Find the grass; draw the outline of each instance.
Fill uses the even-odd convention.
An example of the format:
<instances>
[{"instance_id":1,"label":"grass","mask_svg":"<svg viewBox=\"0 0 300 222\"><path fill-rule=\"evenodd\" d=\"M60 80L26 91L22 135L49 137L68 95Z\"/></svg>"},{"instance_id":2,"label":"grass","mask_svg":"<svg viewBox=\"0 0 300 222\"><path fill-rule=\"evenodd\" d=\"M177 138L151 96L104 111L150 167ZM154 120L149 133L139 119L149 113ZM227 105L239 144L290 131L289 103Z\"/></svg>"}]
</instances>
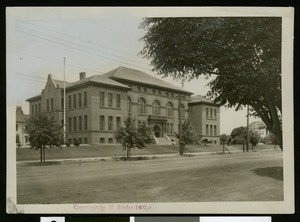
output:
<instances>
[{"instance_id":1,"label":"grass","mask_svg":"<svg viewBox=\"0 0 300 222\"><path fill-rule=\"evenodd\" d=\"M57 147L53 148L46 148L46 160L62 159L85 158L94 158L109 157L126 156L126 151L124 151L120 145L100 145L96 146L91 146L67 147L61 148ZM142 149L138 149L136 148L132 150L132 155L134 156L162 154L174 154L178 153L178 146L174 145L158 145L152 144ZM22 161L39 160L40 156L40 151L28 148L18 148L17 151L17 161ZM205 152L215 152L217 153L222 152L222 145L209 145L205 146L197 145L189 145L185 148L186 153ZM257 146L254 150L269 149L273 149L273 145L265 145L261 146ZM238 150L242 150L242 146L230 146L230 151Z\"/></svg>"}]
</instances>

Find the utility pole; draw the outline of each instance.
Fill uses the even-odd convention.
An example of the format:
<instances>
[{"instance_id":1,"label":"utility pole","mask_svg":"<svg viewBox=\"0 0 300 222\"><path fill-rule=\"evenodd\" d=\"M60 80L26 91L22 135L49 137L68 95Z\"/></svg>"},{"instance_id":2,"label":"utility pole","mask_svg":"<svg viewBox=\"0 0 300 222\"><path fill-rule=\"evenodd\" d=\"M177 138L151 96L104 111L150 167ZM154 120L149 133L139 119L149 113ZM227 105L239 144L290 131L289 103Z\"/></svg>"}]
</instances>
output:
<instances>
[{"instance_id":1,"label":"utility pole","mask_svg":"<svg viewBox=\"0 0 300 222\"><path fill-rule=\"evenodd\" d=\"M66 136L66 93L65 78L65 66L66 60L64 56L63 69L63 124L64 140L64 144L66 144L66 139L67 141Z\"/></svg>"},{"instance_id":2,"label":"utility pole","mask_svg":"<svg viewBox=\"0 0 300 222\"><path fill-rule=\"evenodd\" d=\"M247 153L249 150L249 105L247 105L247 136L246 149Z\"/></svg>"},{"instance_id":3,"label":"utility pole","mask_svg":"<svg viewBox=\"0 0 300 222\"><path fill-rule=\"evenodd\" d=\"M179 135L179 154L182 155L183 155L183 148L181 143L182 135L182 120L181 105L181 95L178 95L178 107L179 123L178 127Z\"/></svg>"}]
</instances>

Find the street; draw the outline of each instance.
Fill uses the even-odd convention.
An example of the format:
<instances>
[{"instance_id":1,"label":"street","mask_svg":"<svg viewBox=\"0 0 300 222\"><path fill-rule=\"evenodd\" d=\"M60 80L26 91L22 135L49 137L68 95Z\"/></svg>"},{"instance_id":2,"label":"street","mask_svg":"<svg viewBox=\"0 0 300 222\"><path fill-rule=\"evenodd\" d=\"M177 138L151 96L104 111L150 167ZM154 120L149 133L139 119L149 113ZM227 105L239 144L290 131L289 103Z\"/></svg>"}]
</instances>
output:
<instances>
[{"instance_id":1,"label":"street","mask_svg":"<svg viewBox=\"0 0 300 222\"><path fill-rule=\"evenodd\" d=\"M24 164L17 164L17 204L48 204L71 203L115 203L138 202L194 202L217 201L283 201L282 162L282 152L268 151L270 152L254 152L224 155L208 155L135 161L111 161L64 163L56 165L38 166L31 166Z\"/></svg>"}]
</instances>

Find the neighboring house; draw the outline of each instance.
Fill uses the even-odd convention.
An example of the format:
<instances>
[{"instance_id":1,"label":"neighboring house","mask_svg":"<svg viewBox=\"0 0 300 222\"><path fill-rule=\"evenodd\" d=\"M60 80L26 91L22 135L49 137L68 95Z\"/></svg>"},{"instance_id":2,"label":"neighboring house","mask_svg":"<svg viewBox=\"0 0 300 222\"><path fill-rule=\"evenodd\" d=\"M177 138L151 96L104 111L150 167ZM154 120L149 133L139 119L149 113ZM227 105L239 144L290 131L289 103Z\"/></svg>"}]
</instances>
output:
<instances>
[{"instance_id":1,"label":"neighboring house","mask_svg":"<svg viewBox=\"0 0 300 222\"><path fill-rule=\"evenodd\" d=\"M86 73L81 72L78 81L66 84L66 136L68 141L72 143L77 139L83 144L116 144L114 134L117 128L121 126L126 118L130 116L136 119L137 124L145 122L151 131L155 140L159 144L171 144L169 136L173 135L178 129L179 120L178 113L179 106L182 111L182 121L190 117L189 104L193 93L137 70L120 67L102 75L95 75L90 77L86 77ZM58 120L63 124L63 82L56 80L55 81L49 73L47 82L45 87L40 95L27 99L30 104L30 115L35 115L39 113L51 112L55 114ZM180 107L178 101L178 96L182 97ZM194 109L195 113L200 111Z\"/></svg>"},{"instance_id":2,"label":"neighboring house","mask_svg":"<svg viewBox=\"0 0 300 222\"><path fill-rule=\"evenodd\" d=\"M20 136L19 137L19 139L21 146L21 147L25 147L29 145L29 141L27 140L27 136L28 136L25 131L26 129L26 122L29 116L29 115L24 114L21 106L17 106L16 113L16 135Z\"/></svg>"},{"instance_id":3,"label":"neighboring house","mask_svg":"<svg viewBox=\"0 0 300 222\"><path fill-rule=\"evenodd\" d=\"M213 101L206 98L202 96L198 95L199 96L194 96L193 95L192 100L189 104L190 116L190 121L195 133L197 134L198 138L203 139L207 139L213 143L211 144L220 144L220 106L214 103Z\"/></svg>"},{"instance_id":4,"label":"neighboring house","mask_svg":"<svg viewBox=\"0 0 300 222\"><path fill-rule=\"evenodd\" d=\"M265 137L265 136L269 135L269 131L266 128L266 124L261 121L255 121L249 124L249 130L252 130L250 131L255 132L259 134L261 138Z\"/></svg>"}]
</instances>

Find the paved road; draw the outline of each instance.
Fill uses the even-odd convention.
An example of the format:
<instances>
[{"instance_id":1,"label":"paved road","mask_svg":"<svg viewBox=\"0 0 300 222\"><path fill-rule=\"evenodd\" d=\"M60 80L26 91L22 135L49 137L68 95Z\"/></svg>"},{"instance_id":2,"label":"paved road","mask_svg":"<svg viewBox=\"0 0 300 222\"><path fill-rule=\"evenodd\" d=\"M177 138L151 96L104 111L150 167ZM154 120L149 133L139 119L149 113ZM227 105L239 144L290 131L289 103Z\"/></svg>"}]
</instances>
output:
<instances>
[{"instance_id":1,"label":"paved road","mask_svg":"<svg viewBox=\"0 0 300 222\"><path fill-rule=\"evenodd\" d=\"M282 163L282 152L251 152L227 155L211 155L139 161L119 162L106 161L102 162L66 163L48 166L27 166L21 163L17 168L17 203L91 203L126 202L167 202L174 201L178 202L185 201L248 201L283 200Z\"/></svg>"}]
</instances>

